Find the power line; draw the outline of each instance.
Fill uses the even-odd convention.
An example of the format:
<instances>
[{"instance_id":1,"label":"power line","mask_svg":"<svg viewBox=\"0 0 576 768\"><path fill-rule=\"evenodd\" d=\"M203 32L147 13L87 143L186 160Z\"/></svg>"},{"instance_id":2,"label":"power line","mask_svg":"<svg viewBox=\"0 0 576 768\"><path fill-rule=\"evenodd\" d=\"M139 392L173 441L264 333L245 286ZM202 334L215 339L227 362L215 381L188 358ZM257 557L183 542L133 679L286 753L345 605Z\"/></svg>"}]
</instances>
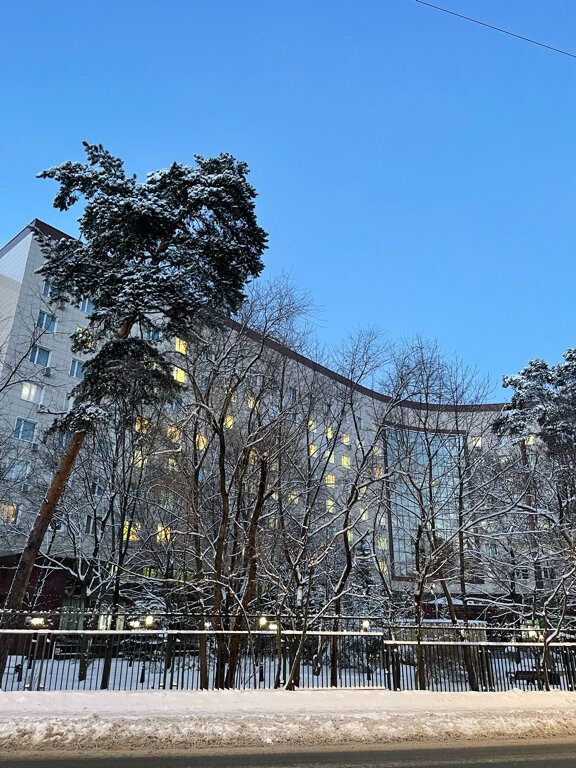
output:
<instances>
[{"instance_id":1,"label":"power line","mask_svg":"<svg viewBox=\"0 0 576 768\"><path fill-rule=\"evenodd\" d=\"M509 31L458 13L422 0L415 0L415 2L477 24L513 37L522 40L576 59L576 54L554 47L532 39Z\"/></svg>"}]
</instances>

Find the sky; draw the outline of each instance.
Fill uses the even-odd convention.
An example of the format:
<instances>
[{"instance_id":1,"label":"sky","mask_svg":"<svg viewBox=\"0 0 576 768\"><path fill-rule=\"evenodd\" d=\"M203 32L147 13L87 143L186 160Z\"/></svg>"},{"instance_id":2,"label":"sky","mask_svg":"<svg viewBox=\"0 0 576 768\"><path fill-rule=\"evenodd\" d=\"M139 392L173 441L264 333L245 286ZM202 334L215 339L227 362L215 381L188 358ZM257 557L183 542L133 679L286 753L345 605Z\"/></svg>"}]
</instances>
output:
<instances>
[{"instance_id":1,"label":"sky","mask_svg":"<svg viewBox=\"0 0 576 768\"><path fill-rule=\"evenodd\" d=\"M31 0L25 3L6 3L0 14L2 41L0 48L0 245L6 242L35 217L76 235L79 207L62 214L52 207L56 183L34 178L39 171L69 159L83 160L82 140L102 144L125 161L127 171L141 177L174 161L193 163L195 154L207 156L228 152L247 162L256 191L259 222L270 234L264 275L271 279L285 272L312 297L317 335L326 345L337 345L360 328L378 327L392 340L420 335L437 340L447 356L457 356L494 382L493 401L508 398L499 381L539 356L554 364L576 341L574 330L576 137L576 60L463 20L410 0L293 0L288 4L259 0L114 0L89 4L60 0ZM443 7L576 54L576 3L572 0L436 0Z\"/></svg>"}]
</instances>

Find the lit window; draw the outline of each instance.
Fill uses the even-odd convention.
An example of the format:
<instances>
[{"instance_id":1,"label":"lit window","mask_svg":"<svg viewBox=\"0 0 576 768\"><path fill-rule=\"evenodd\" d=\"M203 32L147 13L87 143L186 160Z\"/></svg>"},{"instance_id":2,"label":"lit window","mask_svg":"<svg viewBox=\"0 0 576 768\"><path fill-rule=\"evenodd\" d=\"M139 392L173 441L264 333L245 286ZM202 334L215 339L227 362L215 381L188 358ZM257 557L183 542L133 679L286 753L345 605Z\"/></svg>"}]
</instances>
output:
<instances>
[{"instance_id":1,"label":"lit window","mask_svg":"<svg viewBox=\"0 0 576 768\"><path fill-rule=\"evenodd\" d=\"M40 311L38 317L36 325L39 328L50 333L54 333L56 329L56 318L52 315L42 311Z\"/></svg>"},{"instance_id":2,"label":"lit window","mask_svg":"<svg viewBox=\"0 0 576 768\"><path fill-rule=\"evenodd\" d=\"M315 444L310 444L309 446L309 450L310 456L313 456L316 452L316 451L317 448Z\"/></svg>"},{"instance_id":3,"label":"lit window","mask_svg":"<svg viewBox=\"0 0 576 768\"><path fill-rule=\"evenodd\" d=\"M180 440L180 434L181 434L180 430L177 426L173 425L168 425L166 433L169 440L176 443Z\"/></svg>"},{"instance_id":4,"label":"lit window","mask_svg":"<svg viewBox=\"0 0 576 768\"><path fill-rule=\"evenodd\" d=\"M385 537L379 537L378 541L378 545L379 549L384 550L386 550L387 546L387 543Z\"/></svg>"},{"instance_id":5,"label":"lit window","mask_svg":"<svg viewBox=\"0 0 576 768\"><path fill-rule=\"evenodd\" d=\"M327 439L332 439L333 435L333 430L332 426L327 426L326 429L326 435Z\"/></svg>"},{"instance_id":6,"label":"lit window","mask_svg":"<svg viewBox=\"0 0 576 768\"><path fill-rule=\"evenodd\" d=\"M133 455L133 465L142 468L146 465L146 458L141 450L136 450Z\"/></svg>"},{"instance_id":7,"label":"lit window","mask_svg":"<svg viewBox=\"0 0 576 768\"><path fill-rule=\"evenodd\" d=\"M30 421L25 420L18 418L16 420L13 437L20 440L28 442L33 442L35 433L35 423Z\"/></svg>"},{"instance_id":8,"label":"lit window","mask_svg":"<svg viewBox=\"0 0 576 768\"><path fill-rule=\"evenodd\" d=\"M35 383L31 382L25 382L22 384L21 395L21 399L38 404L42 403L44 391L42 387Z\"/></svg>"},{"instance_id":9,"label":"lit window","mask_svg":"<svg viewBox=\"0 0 576 768\"><path fill-rule=\"evenodd\" d=\"M157 527L157 534L156 538L158 543L166 543L170 541L171 531L170 527L165 527L159 524Z\"/></svg>"},{"instance_id":10,"label":"lit window","mask_svg":"<svg viewBox=\"0 0 576 768\"><path fill-rule=\"evenodd\" d=\"M138 532L140 528L140 523L135 521L125 521L123 529L123 539L133 541L138 540Z\"/></svg>"},{"instance_id":11,"label":"lit window","mask_svg":"<svg viewBox=\"0 0 576 768\"><path fill-rule=\"evenodd\" d=\"M350 458L348 455L344 455L341 457L342 465L345 468L349 468L350 466Z\"/></svg>"},{"instance_id":12,"label":"lit window","mask_svg":"<svg viewBox=\"0 0 576 768\"><path fill-rule=\"evenodd\" d=\"M178 338L176 338L175 343L175 350L180 353L184 355L188 352L187 351L188 344L185 340Z\"/></svg>"},{"instance_id":13,"label":"lit window","mask_svg":"<svg viewBox=\"0 0 576 768\"><path fill-rule=\"evenodd\" d=\"M249 463L253 465L256 463L257 455L255 451L250 449L248 457Z\"/></svg>"},{"instance_id":14,"label":"lit window","mask_svg":"<svg viewBox=\"0 0 576 768\"><path fill-rule=\"evenodd\" d=\"M29 356L29 360L33 363L40 366L44 367L48 367L50 358L50 351L46 349L36 346L32 346Z\"/></svg>"},{"instance_id":15,"label":"lit window","mask_svg":"<svg viewBox=\"0 0 576 768\"><path fill-rule=\"evenodd\" d=\"M482 437L480 436L471 436L470 440L471 440L472 447L475 449L481 449L482 445Z\"/></svg>"},{"instance_id":16,"label":"lit window","mask_svg":"<svg viewBox=\"0 0 576 768\"><path fill-rule=\"evenodd\" d=\"M334 511L334 507L335 505L333 500L331 499L327 499L326 502L326 510L328 513L332 513Z\"/></svg>"},{"instance_id":17,"label":"lit window","mask_svg":"<svg viewBox=\"0 0 576 768\"><path fill-rule=\"evenodd\" d=\"M386 573L388 569L387 570L387 565L385 561L381 560L379 560L378 563L379 568L382 573Z\"/></svg>"},{"instance_id":18,"label":"lit window","mask_svg":"<svg viewBox=\"0 0 576 768\"><path fill-rule=\"evenodd\" d=\"M374 477L376 478L380 478L382 474L382 470L381 467L375 467L373 471Z\"/></svg>"},{"instance_id":19,"label":"lit window","mask_svg":"<svg viewBox=\"0 0 576 768\"><path fill-rule=\"evenodd\" d=\"M379 456L381 455L381 450L380 446L376 445L373 446L373 451L374 455Z\"/></svg>"},{"instance_id":20,"label":"lit window","mask_svg":"<svg viewBox=\"0 0 576 768\"><path fill-rule=\"evenodd\" d=\"M181 383L185 382L186 375L184 370L177 366L173 366L173 377L177 382Z\"/></svg>"},{"instance_id":21,"label":"lit window","mask_svg":"<svg viewBox=\"0 0 576 768\"><path fill-rule=\"evenodd\" d=\"M234 415L232 414L227 414L225 417L224 424L226 428L231 429L233 428L234 424Z\"/></svg>"},{"instance_id":22,"label":"lit window","mask_svg":"<svg viewBox=\"0 0 576 768\"><path fill-rule=\"evenodd\" d=\"M145 417L140 417L140 416L136 418L135 426L135 430L144 434L148 433L149 425L149 419Z\"/></svg>"},{"instance_id":23,"label":"lit window","mask_svg":"<svg viewBox=\"0 0 576 768\"><path fill-rule=\"evenodd\" d=\"M196 448L199 450L204 450L206 446L207 443L207 439L205 435L201 434L197 434L195 442L196 442Z\"/></svg>"},{"instance_id":24,"label":"lit window","mask_svg":"<svg viewBox=\"0 0 576 768\"><path fill-rule=\"evenodd\" d=\"M77 339L81 342L84 348L89 350L93 348L94 336L93 332L91 329L80 326L77 326L75 335Z\"/></svg>"},{"instance_id":25,"label":"lit window","mask_svg":"<svg viewBox=\"0 0 576 768\"><path fill-rule=\"evenodd\" d=\"M309 431L314 432L316 431L316 422L314 419L310 419L309 422Z\"/></svg>"},{"instance_id":26,"label":"lit window","mask_svg":"<svg viewBox=\"0 0 576 768\"><path fill-rule=\"evenodd\" d=\"M354 540L354 533L352 530L348 530L347 533L348 544L353 544Z\"/></svg>"},{"instance_id":27,"label":"lit window","mask_svg":"<svg viewBox=\"0 0 576 768\"><path fill-rule=\"evenodd\" d=\"M248 408L252 410L253 409L256 407L256 400L254 396L253 395L249 395L248 400Z\"/></svg>"},{"instance_id":28,"label":"lit window","mask_svg":"<svg viewBox=\"0 0 576 768\"><path fill-rule=\"evenodd\" d=\"M169 457L166 462L166 468L170 471L175 471L177 467L177 462L175 458L171 457Z\"/></svg>"},{"instance_id":29,"label":"lit window","mask_svg":"<svg viewBox=\"0 0 576 768\"><path fill-rule=\"evenodd\" d=\"M83 367L82 362L74 358L73 358L71 362L69 376L82 380L84 378Z\"/></svg>"},{"instance_id":30,"label":"lit window","mask_svg":"<svg viewBox=\"0 0 576 768\"><path fill-rule=\"evenodd\" d=\"M350 443L350 438L349 434L344 432L342 435L341 439L343 444L345 445L349 445Z\"/></svg>"},{"instance_id":31,"label":"lit window","mask_svg":"<svg viewBox=\"0 0 576 768\"><path fill-rule=\"evenodd\" d=\"M95 308L93 302L88 298L82 298L80 305L80 310L90 316L94 311Z\"/></svg>"},{"instance_id":32,"label":"lit window","mask_svg":"<svg viewBox=\"0 0 576 768\"><path fill-rule=\"evenodd\" d=\"M329 473L326 477L326 485L329 487L334 487L335 485L335 475Z\"/></svg>"},{"instance_id":33,"label":"lit window","mask_svg":"<svg viewBox=\"0 0 576 768\"><path fill-rule=\"evenodd\" d=\"M14 503L4 502L0 502L0 521L11 523L16 523L18 514L18 505Z\"/></svg>"},{"instance_id":34,"label":"lit window","mask_svg":"<svg viewBox=\"0 0 576 768\"><path fill-rule=\"evenodd\" d=\"M366 509L364 508L360 508L361 518L362 521L366 521L367 520L367 516Z\"/></svg>"},{"instance_id":35,"label":"lit window","mask_svg":"<svg viewBox=\"0 0 576 768\"><path fill-rule=\"evenodd\" d=\"M529 446L534 444L535 437L534 434L529 434L525 439L525 445Z\"/></svg>"},{"instance_id":36,"label":"lit window","mask_svg":"<svg viewBox=\"0 0 576 768\"><path fill-rule=\"evenodd\" d=\"M329 463L334 463L334 454L330 450L326 450L325 453L325 457L328 459Z\"/></svg>"},{"instance_id":37,"label":"lit window","mask_svg":"<svg viewBox=\"0 0 576 768\"><path fill-rule=\"evenodd\" d=\"M290 499L294 504L298 504L299 499L298 497L298 493L296 490L292 489L289 494L290 498Z\"/></svg>"}]
</instances>

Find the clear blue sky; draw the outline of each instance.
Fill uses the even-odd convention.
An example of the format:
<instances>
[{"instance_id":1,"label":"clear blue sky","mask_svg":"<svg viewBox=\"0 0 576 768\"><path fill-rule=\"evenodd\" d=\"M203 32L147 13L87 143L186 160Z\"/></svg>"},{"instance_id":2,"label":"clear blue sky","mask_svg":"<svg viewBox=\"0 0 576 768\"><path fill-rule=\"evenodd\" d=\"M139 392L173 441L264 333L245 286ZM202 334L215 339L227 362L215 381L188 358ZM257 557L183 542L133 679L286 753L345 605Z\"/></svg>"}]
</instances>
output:
<instances>
[{"instance_id":1,"label":"clear blue sky","mask_svg":"<svg viewBox=\"0 0 576 768\"><path fill-rule=\"evenodd\" d=\"M0 242L5 242L36 216L74 234L79 210L63 215L51 208L55 184L35 179L37 171L68 159L82 159L81 140L103 143L139 175L176 161L193 162L193 154L213 155L225 150L248 162L257 191L260 222L270 234L270 248L265 257L268 276L288 270L296 282L307 287L320 310L318 333L327 343L338 342L351 330L375 324L397 338L417 333L438 339L444 351L458 355L498 382L502 374L515 372L535 356L557 363L566 347L576 346L575 322L576 178L576 61L405 0L293 0L288 4L259 0L138 0L100 0L96 3L36 0L5 5L2 15ZM576 2L572 0L438 0L439 5L576 53Z\"/></svg>"}]
</instances>

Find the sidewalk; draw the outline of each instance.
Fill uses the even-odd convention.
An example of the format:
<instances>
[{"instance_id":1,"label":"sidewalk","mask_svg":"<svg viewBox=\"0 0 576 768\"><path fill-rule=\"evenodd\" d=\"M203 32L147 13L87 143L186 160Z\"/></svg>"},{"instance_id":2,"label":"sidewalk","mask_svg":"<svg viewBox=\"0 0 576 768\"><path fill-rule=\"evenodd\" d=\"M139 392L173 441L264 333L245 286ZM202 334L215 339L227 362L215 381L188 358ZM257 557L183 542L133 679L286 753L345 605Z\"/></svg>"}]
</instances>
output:
<instances>
[{"instance_id":1,"label":"sidewalk","mask_svg":"<svg viewBox=\"0 0 576 768\"><path fill-rule=\"evenodd\" d=\"M576 736L576 693L554 692L459 693L393 692L382 690L307 690L288 692L283 690L243 691L176 692L0 692L0 752L37 752L48 753L125 751L149 754L190 749L248 747L282 744L296 746L389 743L407 741L446 741L460 739L538 738Z\"/></svg>"}]
</instances>

